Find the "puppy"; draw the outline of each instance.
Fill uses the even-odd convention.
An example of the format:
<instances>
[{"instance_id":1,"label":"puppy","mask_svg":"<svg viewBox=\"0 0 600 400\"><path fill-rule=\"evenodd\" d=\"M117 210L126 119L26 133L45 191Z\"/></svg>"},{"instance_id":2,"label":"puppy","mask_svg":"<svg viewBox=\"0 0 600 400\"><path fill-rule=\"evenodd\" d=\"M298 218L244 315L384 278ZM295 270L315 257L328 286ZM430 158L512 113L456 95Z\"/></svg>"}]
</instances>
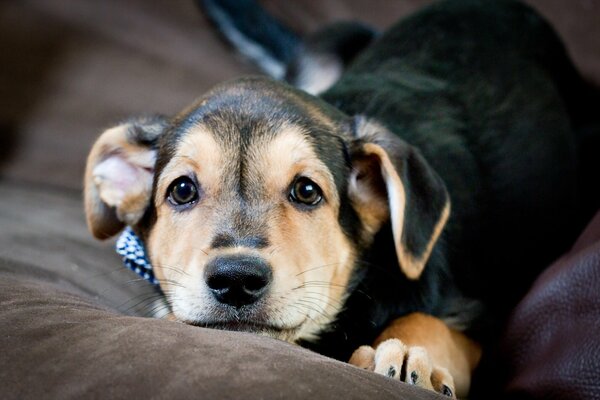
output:
<instances>
[{"instance_id":1,"label":"puppy","mask_svg":"<svg viewBox=\"0 0 600 400\"><path fill-rule=\"evenodd\" d=\"M374 41L365 40L331 83L317 85L323 92L319 98L283 83L259 77L237 79L215 87L175 117L151 116L130 119L104 132L92 148L85 173L85 202L88 225L95 236L105 240L129 226L143 242L174 319L203 327L253 332L300 344L370 370L453 397L468 395L472 372L481 358L481 346L543 265L566 248L576 227L579 140L569 97L581 83L555 34L532 10L516 2L444 1L400 22Z\"/></svg>"}]
</instances>

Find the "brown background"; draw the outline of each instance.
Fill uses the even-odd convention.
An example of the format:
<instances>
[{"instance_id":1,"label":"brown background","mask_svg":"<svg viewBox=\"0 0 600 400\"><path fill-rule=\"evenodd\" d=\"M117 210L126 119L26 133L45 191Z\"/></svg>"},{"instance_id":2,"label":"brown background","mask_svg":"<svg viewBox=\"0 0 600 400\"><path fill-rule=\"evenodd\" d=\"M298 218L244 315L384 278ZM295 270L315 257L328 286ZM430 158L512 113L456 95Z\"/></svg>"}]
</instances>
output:
<instances>
[{"instance_id":1,"label":"brown background","mask_svg":"<svg viewBox=\"0 0 600 400\"><path fill-rule=\"evenodd\" d=\"M0 2L0 178L79 190L87 151L101 130L130 115L153 112L175 113L217 82L258 71L234 54L215 34L191 0L38 0ZM430 2L426 0L309 0L289 1L263 0L266 7L299 32L311 31L328 22L343 19L361 20L383 29L400 17ZM550 20L565 40L570 51L583 74L600 84L600 0L530 0L529 2Z\"/></svg>"},{"instance_id":2,"label":"brown background","mask_svg":"<svg viewBox=\"0 0 600 400\"><path fill-rule=\"evenodd\" d=\"M79 193L86 153L101 130L130 115L152 112L175 113L216 82L256 71L219 40L190 0L5 0L0 2L0 383L0 399L75 398L239 398L241 394L248 398L433 398L431 394L282 343L240 333L213 331L159 320L134 318L97 309L102 307L139 316L152 301L150 286L125 269L109 243L97 243L86 231ZM569 254L548 270L517 309L506 335L507 382L515 398L597 398L599 361L598 264L600 257L600 216L586 235L589 246L578 245L579 254ZM269 9L300 32L311 31L327 22L342 19L360 19L382 28L430 1L420 0L263 0ZM600 84L600 0L529 0L554 23L583 74ZM482 398L494 398L493 390Z\"/></svg>"}]
</instances>

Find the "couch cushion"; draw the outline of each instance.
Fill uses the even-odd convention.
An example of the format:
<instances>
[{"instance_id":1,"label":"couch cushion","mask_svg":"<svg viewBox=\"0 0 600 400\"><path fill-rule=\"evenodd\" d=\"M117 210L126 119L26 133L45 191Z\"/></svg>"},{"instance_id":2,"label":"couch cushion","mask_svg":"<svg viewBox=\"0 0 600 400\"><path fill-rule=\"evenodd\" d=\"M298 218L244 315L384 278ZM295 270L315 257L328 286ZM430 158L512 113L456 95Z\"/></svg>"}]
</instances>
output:
<instances>
[{"instance_id":1,"label":"couch cushion","mask_svg":"<svg viewBox=\"0 0 600 400\"><path fill-rule=\"evenodd\" d=\"M154 306L147 300L155 298L151 286L122 266L110 243L96 243L86 231L77 194L66 195L37 188L0 183L0 336L0 399L80 398L220 398L303 399L307 398L386 399L435 399L441 396L339 362L287 343L251 334L204 329L164 320L127 316L123 314L140 315Z\"/></svg>"},{"instance_id":2,"label":"couch cushion","mask_svg":"<svg viewBox=\"0 0 600 400\"><path fill-rule=\"evenodd\" d=\"M419 399L440 398L434 394L318 355L290 344L250 334L227 332L198 328L163 320L124 316L108 310L85 298L30 279L8 277L4 274L0 278L0 395L2 399L80 398L198 398L218 399L238 398L289 399L304 398L387 399L412 398Z\"/></svg>"},{"instance_id":3,"label":"couch cushion","mask_svg":"<svg viewBox=\"0 0 600 400\"><path fill-rule=\"evenodd\" d=\"M124 268L120 259L114 251L114 239L103 243L93 239L85 225L81 196L78 191L64 192L33 184L0 183L0 269L20 279L33 279L79 295L87 296L102 305L127 314L142 316L154 305L154 291L149 284L134 273Z\"/></svg>"},{"instance_id":4,"label":"couch cushion","mask_svg":"<svg viewBox=\"0 0 600 400\"><path fill-rule=\"evenodd\" d=\"M600 392L600 367L600 214L599 212L569 253L561 258L542 274L512 315L504 339L504 358L509 374L508 392L516 398L563 399L597 399Z\"/></svg>"}]
</instances>

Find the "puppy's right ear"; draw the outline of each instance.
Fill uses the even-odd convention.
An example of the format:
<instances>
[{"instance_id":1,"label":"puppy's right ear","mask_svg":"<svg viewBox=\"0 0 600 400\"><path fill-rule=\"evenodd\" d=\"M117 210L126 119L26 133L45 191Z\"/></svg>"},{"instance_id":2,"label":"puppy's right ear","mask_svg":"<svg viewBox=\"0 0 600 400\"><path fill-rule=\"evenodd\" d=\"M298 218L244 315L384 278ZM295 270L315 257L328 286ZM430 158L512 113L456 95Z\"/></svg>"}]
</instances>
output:
<instances>
[{"instance_id":1,"label":"puppy's right ear","mask_svg":"<svg viewBox=\"0 0 600 400\"><path fill-rule=\"evenodd\" d=\"M156 146L158 138L166 129L168 125L167 119L161 116L153 116L132 119L103 132L92 148L87 160L84 187L84 198L87 224L93 235L100 239L108 238L119 232L126 225L134 225L141 219L150 201L156 157Z\"/></svg>"},{"instance_id":2,"label":"puppy's right ear","mask_svg":"<svg viewBox=\"0 0 600 400\"><path fill-rule=\"evenodd\" d=\"M449 217L450 211L450 198L443 180L428 163L418 150L377 122L356 116L352 125L353 140L350 150L350 156L352 160L352 173L350 177L349 193L354 206L367 231L373 236L380 229L386 221L390 221L399 266L407 278L414 280L420 277Z\"/></svg>"}]
</instances>

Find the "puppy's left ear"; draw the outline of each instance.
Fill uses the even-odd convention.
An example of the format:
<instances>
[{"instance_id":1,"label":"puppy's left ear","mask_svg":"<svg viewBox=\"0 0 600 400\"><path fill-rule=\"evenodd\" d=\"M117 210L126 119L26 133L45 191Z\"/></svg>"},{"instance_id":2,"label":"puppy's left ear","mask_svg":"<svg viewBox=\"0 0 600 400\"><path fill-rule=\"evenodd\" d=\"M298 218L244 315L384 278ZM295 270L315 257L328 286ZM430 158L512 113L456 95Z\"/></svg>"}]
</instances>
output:
<instances>
[{"instance_id":1,"label":"puppy's left ear","mask_svg":"<svg viewBox=\"0 0 600 400\"><path fill-rule=\"evenodd\" d=\"M105 239L116 234L126 225L134 226L141 218L149 204L153 181L158 139L168 126L167 120L161 115L131 119L102 133L92 148L87 161L84 186L84 199L87 223L90 230L96 238Z\"/></svg>"},{"instance_id":2,"label":"puppy's left ear","mask_svg":"<svg viewBox=\"0 0 600 400\"><path fill-rule=\"evenodd\" d=\"M386 221L390 220L399 265L406 276L410 279L417 279L421 274L449 216L450 208L449 196L443 181L417 150L379 124L358 117L354 120L353 127L354 140L350 150L353 169L349 185L349 194L354 206L370 236L373 237Z\"/></svg>"}]
</instances>

